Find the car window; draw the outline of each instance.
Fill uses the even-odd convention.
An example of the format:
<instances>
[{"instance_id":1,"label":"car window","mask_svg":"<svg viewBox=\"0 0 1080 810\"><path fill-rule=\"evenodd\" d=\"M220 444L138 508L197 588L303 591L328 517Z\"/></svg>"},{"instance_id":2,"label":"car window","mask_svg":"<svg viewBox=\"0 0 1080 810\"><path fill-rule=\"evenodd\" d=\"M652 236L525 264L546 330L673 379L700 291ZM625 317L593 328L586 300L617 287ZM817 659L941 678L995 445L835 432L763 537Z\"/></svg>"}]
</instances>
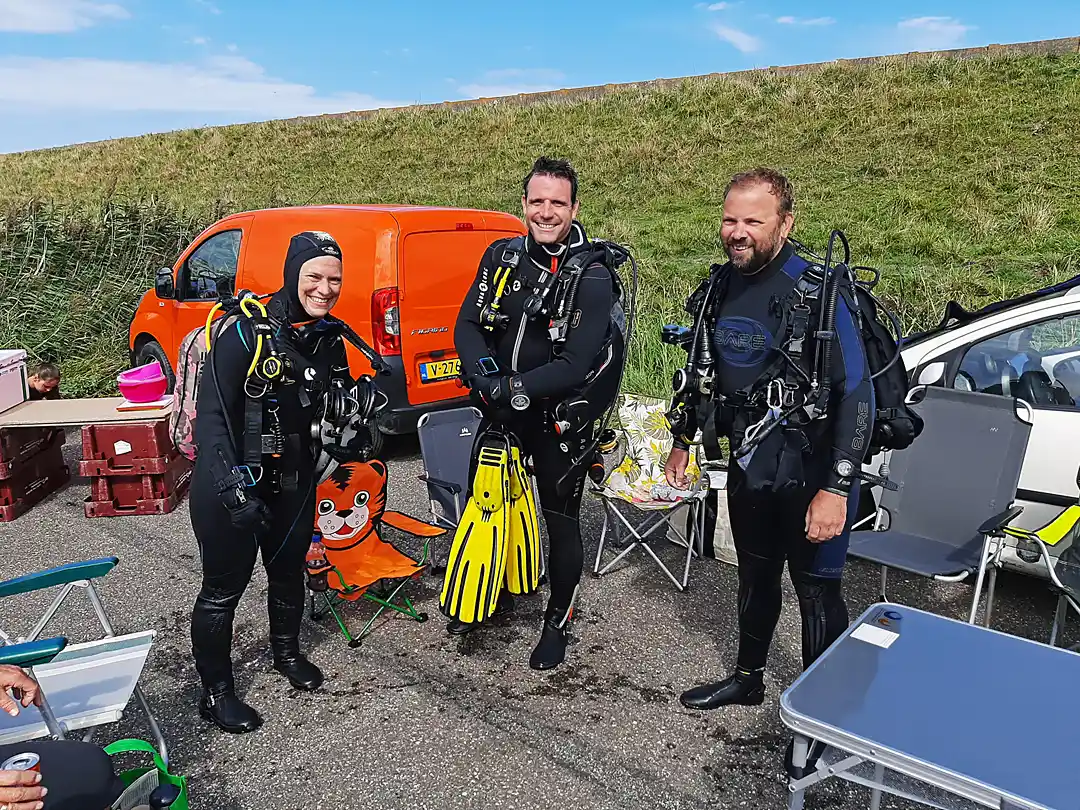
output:
<instances>
[{"instance_id":1,"label":"car window","mask_svg":"<svg viewBox=\"0 0 1080 810\"><path fill-rule=\"evenodd\" d=\"M215 300L222 294L229 295L233 293L238 264L238 259L241 237L241 230L230 230L213 235L196 248L185 263L183 286L181 291L183 300Z\"/></svg>"},{"instance_id":2,"label":"car window","mask_svg":"<svg viewBox=\"0 0 1080 810\"><path fill-rule=\"evenodd\" d=\"M1021 398L1036 407L1080 409L1080 314L1043 321L991 337L969 347L965 353L953 383L955 388Z\"/></svg>"}]
</instances>

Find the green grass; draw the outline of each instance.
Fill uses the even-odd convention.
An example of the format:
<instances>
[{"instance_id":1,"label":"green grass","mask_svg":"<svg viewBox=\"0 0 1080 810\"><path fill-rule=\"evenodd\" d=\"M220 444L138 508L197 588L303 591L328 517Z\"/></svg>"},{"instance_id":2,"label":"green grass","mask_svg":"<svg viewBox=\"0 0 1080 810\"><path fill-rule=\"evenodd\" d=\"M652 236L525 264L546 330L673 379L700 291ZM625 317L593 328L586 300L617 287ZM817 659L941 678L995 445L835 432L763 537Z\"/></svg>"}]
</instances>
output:
<instances>
[{"instance_id":1,"label":"green grass","mask_svg":"<svg viewBox=\"0 0 1080 810\"><path fill-rule=\"evenodd\" d=\"M660 324L685 318L682 301L711 262L722 259L717 230L723 189L730 174L756 164L775 165L789 174L797 190L796 237L820 250L833 226L847 232L857 261L882 269L880 292L910 331L935 324L950 297L972 307L1080 273L1080 55L1004 55L977 59L888 60L866 65L836 65L800 74L760 74L688 80L671 86L620 90L596 99L452 109L389 111L358 119L318 119L181 132L0 157L0 204L17 206L0 236L0 282L6 300L30 301L27 309L4 314L1 342L59 356L84 391L105 391L124 361L124 332L139 293L190 234L223 212L282 204L380 202L438 204L520 211L520 180L536 154L570 157L581 173L581 219L592 234L621 241L633 250L640 266L639 316L626 388L663 396L680 353L659 343ZM27 199L50 201L27 215Z\"/></svg>"}]
</instances>

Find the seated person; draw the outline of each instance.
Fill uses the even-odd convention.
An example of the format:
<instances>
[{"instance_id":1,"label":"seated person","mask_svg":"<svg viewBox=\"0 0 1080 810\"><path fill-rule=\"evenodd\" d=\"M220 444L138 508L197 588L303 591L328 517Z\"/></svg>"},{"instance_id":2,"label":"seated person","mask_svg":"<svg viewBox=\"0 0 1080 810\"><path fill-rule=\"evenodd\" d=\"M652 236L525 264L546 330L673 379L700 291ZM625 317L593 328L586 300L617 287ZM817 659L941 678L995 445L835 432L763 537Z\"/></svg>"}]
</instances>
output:
<instances>
[{"instance_id":1,"label":"seated person","mask_svg":"<svg viewBox=\"0 0 1080 810\"><path fill-rule=\"evenodd\" d=\"M41 739L27 742L0 745L0 764L19 753L32 752L39 756L40 773L33 771L0 770L0 807L12 810L108 810L124 790L124 784L114 770L109 756L98 746L80 741ZM19 703L9 694L8 689L20 689L22 706L41 705L39 685L18 666L0 665L0 708L15 717L19 712Z\"/></svg>"},{"instance_id":2,"label":"seated person","mask_svg":"<svg viewBox=\"0 0 1080 810\"><path fill-rule=\"evenodd\" d=\"M60 372L58 367L51 363L40 363L28 378L29 400L50 399L56 399L60 398L59 386L60 382Z\"/></svg>"}]
</instances>

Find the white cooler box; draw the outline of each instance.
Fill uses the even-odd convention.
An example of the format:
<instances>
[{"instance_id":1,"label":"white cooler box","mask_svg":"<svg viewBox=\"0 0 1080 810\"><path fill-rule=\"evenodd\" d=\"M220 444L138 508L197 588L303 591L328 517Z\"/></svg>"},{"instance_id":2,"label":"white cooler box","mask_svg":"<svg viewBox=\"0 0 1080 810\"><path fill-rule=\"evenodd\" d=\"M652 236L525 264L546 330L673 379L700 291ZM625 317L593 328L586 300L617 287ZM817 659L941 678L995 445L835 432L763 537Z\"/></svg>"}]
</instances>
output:
<instances>
[{"instance_id":1,"label":"white cooler box","mask_svg":"<svg viewBox=\"0 0 1080 810\"><path fill-rule=\"evenodd\" d=\"M0 350L0 412L5 411L29 399L26 364L26 350Z\"/></svg>"}]
</instances>

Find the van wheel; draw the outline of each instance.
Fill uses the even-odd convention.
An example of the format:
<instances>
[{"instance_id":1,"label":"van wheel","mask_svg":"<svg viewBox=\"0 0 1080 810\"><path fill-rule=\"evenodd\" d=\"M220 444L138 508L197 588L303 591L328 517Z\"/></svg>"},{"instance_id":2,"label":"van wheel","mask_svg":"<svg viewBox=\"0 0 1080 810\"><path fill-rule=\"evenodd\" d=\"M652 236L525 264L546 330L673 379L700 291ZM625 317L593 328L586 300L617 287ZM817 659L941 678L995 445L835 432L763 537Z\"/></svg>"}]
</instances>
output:
<instances>
[{"instance_id":1,"label":"van wheel","mask_svg":"<svg viewBox=\"0 0 1080 810\"><path fill-rule=\"evenodd\" d=\"M141 345L136 354L136 365L144 365L156 360L162 368L167 382L167 393L172 395L175 384L175 376L170 363L162 347L155 341L151 340Z\"/></svg>"},{"instance_id":2,"label":"van wheel","mask_svg":"<svg viewBox=\"0 0 1080 810\"><path fill-rule=\"evenodd\" d=\"M371 425L368 430L371 441L372 447L370 455L370 459L378 459L382 460L382 454L385 448L385 434L375 425Z\"/></svg>"}]
</instances>

